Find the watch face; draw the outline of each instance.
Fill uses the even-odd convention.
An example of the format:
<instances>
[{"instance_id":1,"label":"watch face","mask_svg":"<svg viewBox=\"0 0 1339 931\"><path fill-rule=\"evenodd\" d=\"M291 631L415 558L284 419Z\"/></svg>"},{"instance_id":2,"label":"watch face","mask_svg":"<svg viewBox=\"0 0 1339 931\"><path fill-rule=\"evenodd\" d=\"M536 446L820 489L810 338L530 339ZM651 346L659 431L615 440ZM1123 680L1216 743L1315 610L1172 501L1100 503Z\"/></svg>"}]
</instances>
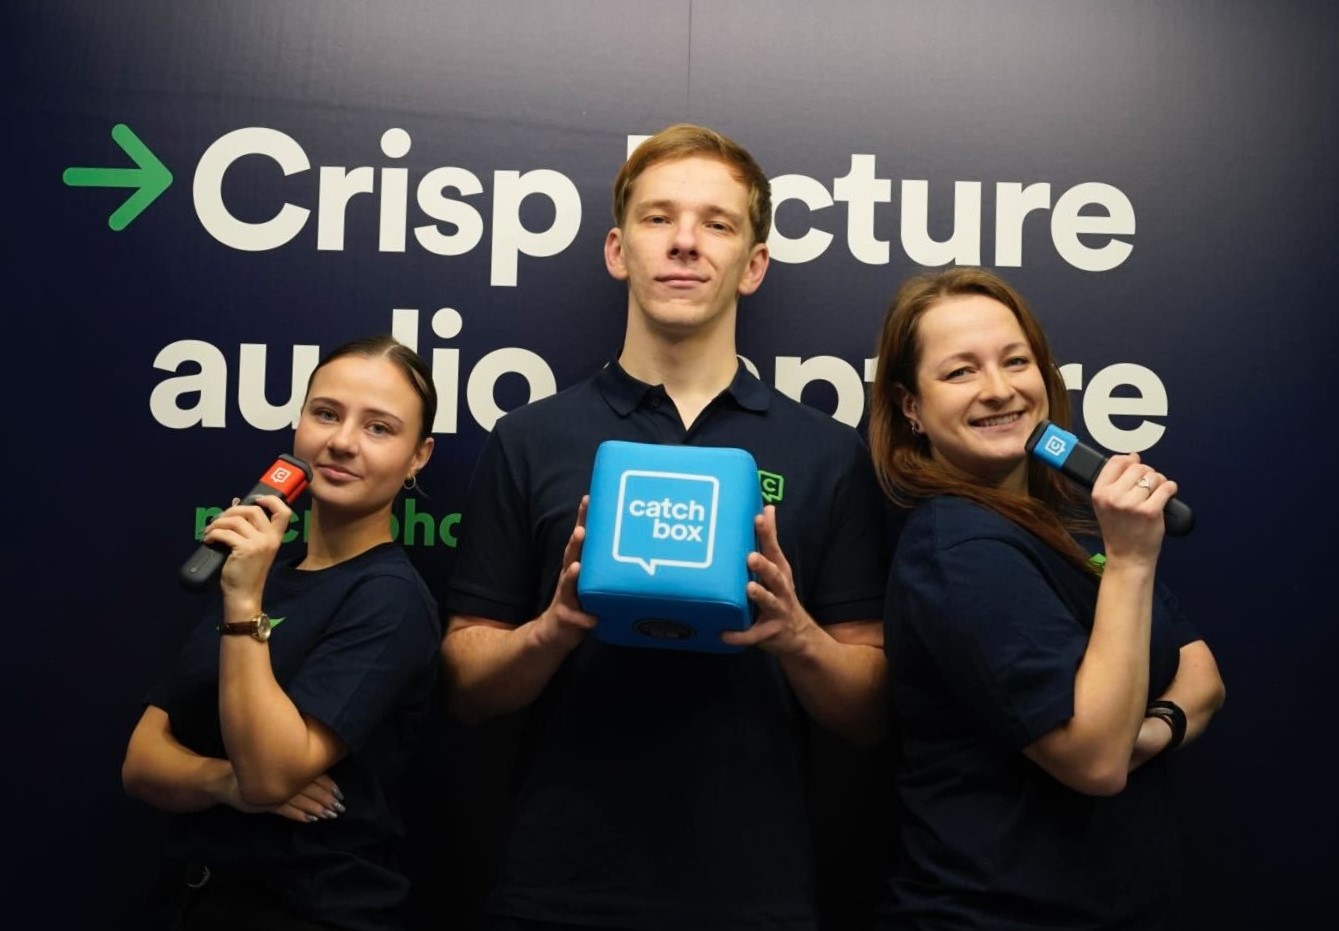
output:
<instances>
[{"instance_id":1,"label":"watch face","mask_svg":"<svg viewBox=\"0 0 1339 931\"><path fill-rule=\"evenodd\" d=\"M263 613L255 620L256 628L252 636L260 642L265 642L269 639L272 628L271 619Z\"/></svg>"}]
</instances>

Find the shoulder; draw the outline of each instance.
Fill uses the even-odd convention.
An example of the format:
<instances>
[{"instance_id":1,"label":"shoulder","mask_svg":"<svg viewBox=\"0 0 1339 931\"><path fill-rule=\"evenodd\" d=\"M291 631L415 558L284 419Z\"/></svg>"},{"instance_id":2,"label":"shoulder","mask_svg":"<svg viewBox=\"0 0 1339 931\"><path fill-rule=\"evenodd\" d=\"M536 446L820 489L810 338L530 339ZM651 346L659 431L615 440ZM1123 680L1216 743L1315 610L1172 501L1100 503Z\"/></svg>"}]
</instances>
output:
<instances>
[{"instance_id":1,"label":"shoulder","mask_svg":"<svg viewBox=\"0 0 1339 931\"><path fill-rule=\"evenodd\" d=\"M604 403L593 383L593 378L587 378L551 395L532 401L506 413L495 422L492 434L505 439L523 437L552 426L561 426L562 418L580 414L589 410L594 402Z\"/></svg>"},{"instance_id":2,"label":"shoulder","mask_svg":"<svg viewBox=\"0 0 1339 931\"><path fill-rule=\"evenodd\" d=\"M898 553L910 556L923 556L932 552L941 552L980 542L993 543L1029 550L1044 544L1029 532L987 507L966 499L945 495L930 499L911 511L903 523L899 540Z\"/></svg>"},{"instance_id":3,"label":"shoulder","mask_svg":"<svg viewBox=\"0 0 1339 931\"><path fill-rule=\"evenodd\" d=\"M399 543L385 543L332 569L342 569L343 584L360 599L370 599L395 608L397 614L420 613L435 619L437 615L436 600L419 572L410 560L404 548Z\"/></svg>"},{"instance_id":4,"label":"shoulder","mask_svg":"<svg viewBox=\"0 0 1339 931\"><path fill-rule=\"evenodd\" d=\"M855 428L836 420L833 416L801 402L785 394L771 386L767 386L769 397L768 417L795 430L798 438L807 442L812 440L835 445L839 448L864 454L865 446L864 440Z\"/></svg>"},{"instance_id":5,"label":"shoulder","mask_svg":"<svg viewBox=\"0 0 1339 931\"><path fill-rule=\"evenodd\" d=\"M768 386L769 399L765 417L758 430L750 431L758 448L759 466L770 471L793 472L813 487L836 488L852 484L877 488L867 446L860 433L854 428L811 406L802 403ZM778 468L770 469L763 459L776 462Z\"/></svg>"}]
</instances>

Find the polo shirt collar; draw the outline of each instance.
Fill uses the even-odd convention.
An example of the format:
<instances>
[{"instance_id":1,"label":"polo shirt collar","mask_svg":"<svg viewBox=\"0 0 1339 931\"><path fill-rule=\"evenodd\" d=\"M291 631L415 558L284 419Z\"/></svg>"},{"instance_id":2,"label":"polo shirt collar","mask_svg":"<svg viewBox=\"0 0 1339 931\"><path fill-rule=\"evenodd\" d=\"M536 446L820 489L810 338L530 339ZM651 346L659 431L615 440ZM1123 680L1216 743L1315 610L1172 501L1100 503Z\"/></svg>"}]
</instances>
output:
<instances>
[{"instance_id":1,"label":"polo shirt collar","mask_svg":"<svg viewBox=\"0 0 1339 931\"><path fill-rule=\"evenodd\" d=\"M630 376L615 359L609 363L596 374L594 380L596 387L609 405L619 416L626 417L639 407L651 392L659 390L663 394L663 386L649 385ZM767 387L748 371L741 361L734 377L723 393L728 394L739 408L760 413L768 409L770 397Z\"/></svg>"}]
</instances>

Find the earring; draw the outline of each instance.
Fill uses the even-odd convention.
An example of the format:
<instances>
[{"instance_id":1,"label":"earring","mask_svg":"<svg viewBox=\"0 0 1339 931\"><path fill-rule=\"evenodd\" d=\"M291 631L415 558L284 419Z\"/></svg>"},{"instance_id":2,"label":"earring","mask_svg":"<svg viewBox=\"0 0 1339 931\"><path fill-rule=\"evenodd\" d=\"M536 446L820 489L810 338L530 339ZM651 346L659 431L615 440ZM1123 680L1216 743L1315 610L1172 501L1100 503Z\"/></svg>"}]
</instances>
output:
<instances>
[{"instance_id":1,"label":"earring","mask_svg":"<svg viewBox=\"0 0 1339 931\"><path fill-rule=\"evenodd\" d=\"M912 433L918 436L922 434L922 429L920 423L915 420L909 420L908 422Z\"/></svg>"},{"instance_id":2,"label":"earring","mask_svg":"<svg viewBox=\"0 0 1339 931\"><path fill-rule=\"evenodd\" d=\"M411 491L416 490L418 486L416 473L412 473L402 482L403 489L406 491Z\"/></svg>"}]
</instances>

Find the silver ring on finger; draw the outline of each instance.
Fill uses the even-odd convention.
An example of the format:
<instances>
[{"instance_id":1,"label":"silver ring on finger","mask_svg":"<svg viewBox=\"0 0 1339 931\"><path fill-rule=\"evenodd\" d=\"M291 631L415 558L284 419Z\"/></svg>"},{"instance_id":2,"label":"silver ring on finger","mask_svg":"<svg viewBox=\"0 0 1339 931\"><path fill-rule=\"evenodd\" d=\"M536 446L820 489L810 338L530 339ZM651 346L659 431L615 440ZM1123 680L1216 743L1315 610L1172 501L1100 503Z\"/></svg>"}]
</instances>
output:
<instances>
[{"instance_id":1,"label":"silver ring on finger","mask_svg":"<svg viewBox=\"0 0 1339 931\"><path fill-rule=\"evenodd\" d=\"M1144 475L1136 484L1136 486L1152 492L1152 484L1150 480L1150 475Z\"/></svg>"}]
</instances>

